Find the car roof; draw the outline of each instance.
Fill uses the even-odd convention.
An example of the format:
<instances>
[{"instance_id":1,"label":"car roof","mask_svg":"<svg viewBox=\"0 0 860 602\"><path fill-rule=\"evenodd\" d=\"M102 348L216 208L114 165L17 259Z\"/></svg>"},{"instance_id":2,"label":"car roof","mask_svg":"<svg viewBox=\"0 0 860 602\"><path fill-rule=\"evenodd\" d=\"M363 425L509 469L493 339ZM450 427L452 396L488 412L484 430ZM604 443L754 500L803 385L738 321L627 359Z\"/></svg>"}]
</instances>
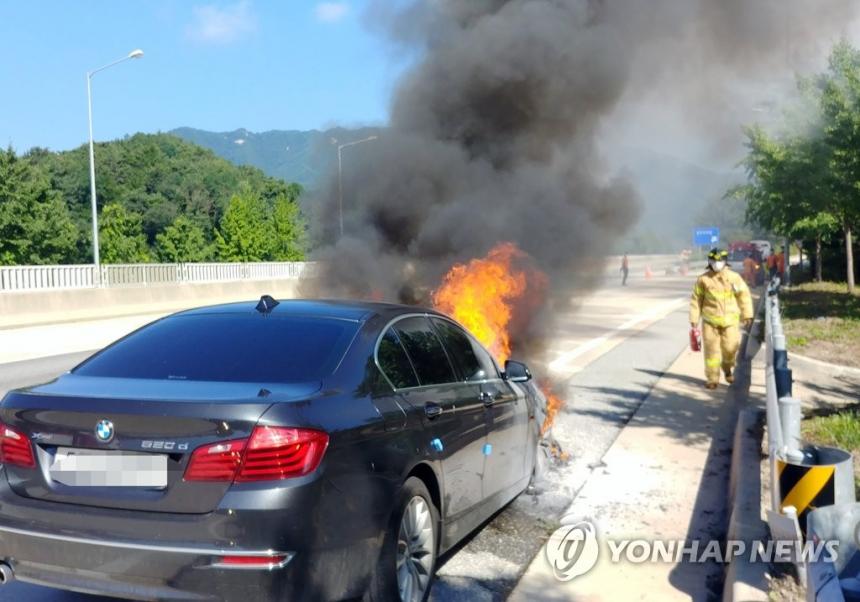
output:
<instances>
[{"instance_id":1,"label":"car roof","mask_svg":"<svg viewBox=\"0 0 860 602\"><path fill-rule=\"evenodd\" d=\"M442 315L434 310L422 307L380 302L349 300L330 300L288 299L280 301L269 313L274 316L284 316L295 315L363 321L377 315L387 318L392 318L405 313L423 313ZM183 311L172 315L195 315L240 314L257 313L256 308L259 300L255 300L207 306Z\"/></svg>"}]
</instances>

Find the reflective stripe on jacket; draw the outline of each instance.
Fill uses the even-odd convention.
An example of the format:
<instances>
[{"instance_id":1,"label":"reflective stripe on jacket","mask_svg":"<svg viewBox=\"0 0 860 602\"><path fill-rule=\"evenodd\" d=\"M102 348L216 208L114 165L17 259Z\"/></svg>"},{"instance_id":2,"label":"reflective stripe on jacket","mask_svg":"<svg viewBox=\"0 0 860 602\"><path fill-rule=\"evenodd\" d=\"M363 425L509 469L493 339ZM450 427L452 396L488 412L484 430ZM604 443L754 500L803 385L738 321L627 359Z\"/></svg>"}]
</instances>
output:
<instances>
[{"instance_id":1,"label":"reflective stripe on jacket","mask_svg":"<svg viewBox=\"0 0 860 602\"><path fill-rule=\"evenodd\" d=\"M748 286L740 275L726 267L719 273L715 273L709 270L698 278L691 297L689 317L690 323L698 323L700 318L705 322L714 326L723 327L736 325L742 320L753 319L753 309L752 300Z\"/></svg>"}]
</instances>

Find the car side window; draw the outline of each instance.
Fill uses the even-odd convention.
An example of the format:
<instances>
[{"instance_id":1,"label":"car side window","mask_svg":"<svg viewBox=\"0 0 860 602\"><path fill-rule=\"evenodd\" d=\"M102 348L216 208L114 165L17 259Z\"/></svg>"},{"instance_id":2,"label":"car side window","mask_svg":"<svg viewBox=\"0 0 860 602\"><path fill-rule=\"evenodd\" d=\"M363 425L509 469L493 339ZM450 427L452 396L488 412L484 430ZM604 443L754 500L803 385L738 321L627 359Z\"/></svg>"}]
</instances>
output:
<instances>
[{"instance_id":1,"label":"car side window","mask_svg":"<svg viewBox=\"0 0 860 602\"><path fill-rule=\"evenodd\" d=\"M396 322L394 327L410 358L417 374L420 385L429 385L456 382L456 378L443 346L428 320L423 317L411 317Z\"/></svg>"},{"instance_id":2,"label":"car side window","mask_svg":"<svg viewBox=\"0 0 860 602\"><path fill-rule=\"evenodd\" d=\"M488 372L479 360L472 342L466 333L456 325L448 320L437 318L430 318L438 331L445 347L454 361L458 366L465 381L471 382L484 380L493 377L494 370Z\"/></svg>"},{"instance_id":3,"label":"car side window","mask_svg":"<svg viewBox=\"0 0 860 602\"><path fill-rule=\"evenodd\" d=\"M488 379L501 378L498 368L495 362L485 349L471 337L468 337L475 355L482 369L486 374Z\"/></svg>"},{"instance_id":4,"label":"car side window","mask_svg":"<svg viewBox=\"0 0 860 602\"><path fill-rule=\"evenodd\" d=\"M418 386L418 380L409 358L395 332L390 327L380 340L377 356L381 370L395 388L400 389Z\"/></svg>"}]
</instances>

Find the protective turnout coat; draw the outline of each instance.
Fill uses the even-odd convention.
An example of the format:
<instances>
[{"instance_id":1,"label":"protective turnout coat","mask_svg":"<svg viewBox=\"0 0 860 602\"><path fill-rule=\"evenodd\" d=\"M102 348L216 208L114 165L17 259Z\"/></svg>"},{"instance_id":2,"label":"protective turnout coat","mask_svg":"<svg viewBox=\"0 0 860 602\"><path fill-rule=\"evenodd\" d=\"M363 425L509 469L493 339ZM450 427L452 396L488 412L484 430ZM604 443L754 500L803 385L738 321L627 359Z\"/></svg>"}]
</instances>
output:
<instances>
[{"instance_id":1,"label":"protective turnout coat","mask_svg":"<svg viewBox=\"0 0 860 602\"><path fill-rule=\"evenodd\" d=\"M690 303L689 323L698 323L700 318L707 324L717 327L736 326L741 321L753 319L754 315L751 295L748 286L740 275L727 267L718 273L709 270L699 277L694 288Z\"/></svg>"}]
</instances>

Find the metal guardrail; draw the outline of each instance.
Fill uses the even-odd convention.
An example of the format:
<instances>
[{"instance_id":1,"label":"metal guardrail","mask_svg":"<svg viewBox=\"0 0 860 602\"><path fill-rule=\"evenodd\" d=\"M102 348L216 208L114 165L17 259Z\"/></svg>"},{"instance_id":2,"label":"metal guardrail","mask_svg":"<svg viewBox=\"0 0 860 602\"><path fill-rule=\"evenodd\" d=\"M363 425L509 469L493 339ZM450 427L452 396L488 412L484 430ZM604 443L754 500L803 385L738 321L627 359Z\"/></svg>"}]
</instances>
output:
<instances>
[{"instance_id":1,"label":"metal guardrail","mask_svg":"<svg viewBox=\"0 0 860 602\"><path fill-rule=\"evenodd\" d=\"M778 483L777 459L802 460L800 432L800 402L792 397L792 374L788 364L788 356L778 294L781 283L778 277L773 279L766 289L765 310L766 393L766 414L768 438L768 450L772 483ZM777 487L771 486L772 510L780 511L780 493Z\"/></svg>"},{"instance_id":2,"label":"metal guardrail","mask_svg":"<svg viewBox=\"0 0 860 602\"><path fill-rule=\"evenodd\" d=\"M855 501L854 473L851 453L843 449L807 444L801 438L801 425L802 413L800 400L792 396L792 372L788 365L788 356L780 309L779 290L781 283L776 277L767 288L765 303L766 411L771 499L771 508L768 512L768 521L773 537L794 543L794 550L785 559L794 562L802 585L809 586L809 600L845 598L819 597L813 574L822 565L797 552L808 534L813 541L827 529L829 540L839 539L839 550L852 539L840 536L827 515L831 507L844 508ZM807 528L810 518L821 512L819 530L810 534Z\"/></svg>"},{"instance_id":3,"label":"metal guardrail","mask_svg":"<svg viewBox=\"0 0 860 602\"><path fill-rule=\"evenodd\" d=\"M94 265L19 266L0 266L0 292L19 292L106 287L146 286L156 284L205 283L250 280L296 279L315 267L313 262L261 262L257 263L184 263L162 264L104 264L98 271Z\"/></svg>"},{"instance_id":4,"label":"metal guardrail","mask_svg":"<svg viewBox=\"0 0 860 602\"><path fill-rule=\"evenodd\" d=\"M788 365L788 357L778 295L781 282L777 276L766 286L765 311L765 332L764 341L766 357L766 414L771 500L771 508L768 514L768 523L772 534L776 536L775 530L779 515L783 515L782 496L780 489L780 464L787 460L803 461L803 454L800 450L800 402L792 397L792 375ZM799 544L802 540L797 513L793 507L787 507L784 513L792 525L793 534L789 537ZM803 586L806 586L806 568L801 558L792 558Z\"/></svg>"}]
</instances>

